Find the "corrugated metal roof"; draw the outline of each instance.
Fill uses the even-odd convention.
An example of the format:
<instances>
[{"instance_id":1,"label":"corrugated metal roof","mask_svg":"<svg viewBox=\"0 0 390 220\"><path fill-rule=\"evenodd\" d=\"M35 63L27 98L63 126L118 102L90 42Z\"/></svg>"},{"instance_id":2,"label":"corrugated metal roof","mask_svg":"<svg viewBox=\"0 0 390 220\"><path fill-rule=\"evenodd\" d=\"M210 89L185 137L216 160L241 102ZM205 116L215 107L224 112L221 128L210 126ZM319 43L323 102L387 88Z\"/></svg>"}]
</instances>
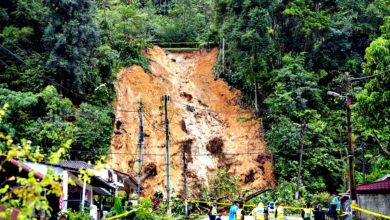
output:
<instances>
[{"instance_id":1,"label":"corrugated metal roof","mask_svg":"<svg viewBox=\"0 0 390 220\"><path fill-rule=\"evenodd\" d=\"M83 161L64 161L54 165L65 168L78 170L81 169L93 169L94 167L94 165L89 164Z\"/></svg>"},{"instance_id":2,"label":"corrugated metal roof","mask_svg":"<svg viewBox=\"0 0 390 220\"><path fill-rule=\"evenodd\" d=\"M390 179L390 174L388 174L379 179L374 182L376 182L385 180Z\"/></svg>"},{"instance_id":3,"label":"corrugated metal roof","mask_svg":"<svg viewBox=\"0 0 390 220\"><path fill-rule=\"evenodd\" d=\"M63 168L76 170L83 169L94 169L95 166L87 163L83 161L65 161L61 162L54 165ZM133 184L137 185L137 181L133 176L126 173L121 172L116 170L112 170L117 174L122 175L128 177L131 182L133 182Z\"/></svg>"},{"instance_id":4,"label":"corrugated metal roof","mask_svg":"<svg viewBox=\"0 0 390 220\"><path fill-rule=\"evenodd\" d=\"M356 188L358 193L366 193L379 192L383 192L390 193L390 179L385 180L376 182L375 182L359 185Z\"/></svg>"}]
</instances>

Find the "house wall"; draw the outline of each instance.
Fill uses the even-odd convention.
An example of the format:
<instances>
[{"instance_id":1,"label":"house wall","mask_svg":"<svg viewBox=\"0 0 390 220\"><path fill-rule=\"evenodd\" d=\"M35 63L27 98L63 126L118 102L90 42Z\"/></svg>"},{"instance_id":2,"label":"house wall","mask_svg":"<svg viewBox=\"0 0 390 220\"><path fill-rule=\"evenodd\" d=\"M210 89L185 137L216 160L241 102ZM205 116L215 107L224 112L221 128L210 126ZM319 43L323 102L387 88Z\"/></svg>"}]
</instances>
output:
<instances>
[{"instance_id":1,"label":"house wall","mask_svg":"<svg viewBox=\"0 0 390 220\"><path fill-rule=\"evenodd\" d=\"M384 194L358 194L358 203L361 208L369 210L378 213L390 216L390 192L388 193ZM373 217L374 216L366 214L359 211L358 216L362 219L372 219Z\"/></svg>"}]
</instances>

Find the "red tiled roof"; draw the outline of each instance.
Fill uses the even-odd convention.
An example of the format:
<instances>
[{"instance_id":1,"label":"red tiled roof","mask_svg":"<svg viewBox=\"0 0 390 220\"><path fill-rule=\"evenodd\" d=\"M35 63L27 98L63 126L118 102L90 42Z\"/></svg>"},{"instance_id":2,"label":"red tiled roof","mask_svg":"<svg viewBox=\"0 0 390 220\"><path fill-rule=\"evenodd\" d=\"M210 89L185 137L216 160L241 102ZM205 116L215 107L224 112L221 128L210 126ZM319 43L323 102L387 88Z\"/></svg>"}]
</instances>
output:
<instances>
[{"instance_id":1,"label":"red tiled roof","mask_svg":"<svg viewBox=\"0 0 390 220\"><path fill-rule=\"evenodd\" d=\"M390 179L385 180L376 182L375 182L359 185L356 188L358 193L363 193L380 192L385 192L390 193Z\"/></svg>"}]
</instances>

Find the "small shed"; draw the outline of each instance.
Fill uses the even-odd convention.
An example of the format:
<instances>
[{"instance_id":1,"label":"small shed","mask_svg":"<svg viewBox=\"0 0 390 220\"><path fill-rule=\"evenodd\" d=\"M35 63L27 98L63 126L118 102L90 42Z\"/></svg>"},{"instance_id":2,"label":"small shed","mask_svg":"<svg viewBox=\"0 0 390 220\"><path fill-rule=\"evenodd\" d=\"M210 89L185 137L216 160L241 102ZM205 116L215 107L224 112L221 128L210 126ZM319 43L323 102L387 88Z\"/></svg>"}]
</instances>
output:
<instances>
[{"instance_id":1,"label":"small shed","mask_svg":"<svg viewBox=\"0 0 390 220\"><path fill-rule=\"evenodd\" d=\"M358 196L358 203L361 208L369 210L378 213L390 216L390 175L385 178L381 178L380 180L370 183L362 184L357 186L356 188ZM359 214L361 219L372 219L373 216L360 212Z\"/></svg>"}]
</instances>

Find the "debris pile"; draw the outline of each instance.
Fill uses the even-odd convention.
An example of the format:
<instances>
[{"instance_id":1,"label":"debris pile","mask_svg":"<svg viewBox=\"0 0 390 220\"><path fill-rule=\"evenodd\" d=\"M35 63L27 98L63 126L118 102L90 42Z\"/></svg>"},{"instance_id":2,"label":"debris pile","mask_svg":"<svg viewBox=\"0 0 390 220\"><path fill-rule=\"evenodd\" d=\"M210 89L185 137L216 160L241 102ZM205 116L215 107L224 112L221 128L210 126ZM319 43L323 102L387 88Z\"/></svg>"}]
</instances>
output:
<instances>
[{"instance_id":1,"label":"debris pile","mask_svg":"<svg viewBox=\"0 0 390 220\"><path fill-rule=\"evenodd\" d=\"M230 86L222 80L214 80L212 70L217 59L218 49L189 52L173 52L165 51L158 47L147 49L145 54L151 61L149 68L146 72L138 65L123 69L118 73L117 90L117 98L114 103L116 110L116 120L120 122L120 132L115 132L112 141L112 153L109 161L111 167L127 173L134 174L138 169L138 161L137 145L139 133L139 120L138 115L139 101L142 97L143 108L145 140L143 144L143 186L145 196L150 196L157 190L165 191L165 184L166 174L164 108L161 99L162 95L170 95L168 106L169 132L171 171L171 186L176 193L183 189L183 164L182 155L185 144L187 153L189 185L191 189L190 194L195 195L202 189L191 187L206 184L215 171L220 168L225 168L230 173L239 177L242 185L248 188L257 189L269 186L274 186L274 180L272 166L272 158L264 143L260 122L255 117L253 111L240 108L240 92Z\"/></svg>"}]
</instances>

